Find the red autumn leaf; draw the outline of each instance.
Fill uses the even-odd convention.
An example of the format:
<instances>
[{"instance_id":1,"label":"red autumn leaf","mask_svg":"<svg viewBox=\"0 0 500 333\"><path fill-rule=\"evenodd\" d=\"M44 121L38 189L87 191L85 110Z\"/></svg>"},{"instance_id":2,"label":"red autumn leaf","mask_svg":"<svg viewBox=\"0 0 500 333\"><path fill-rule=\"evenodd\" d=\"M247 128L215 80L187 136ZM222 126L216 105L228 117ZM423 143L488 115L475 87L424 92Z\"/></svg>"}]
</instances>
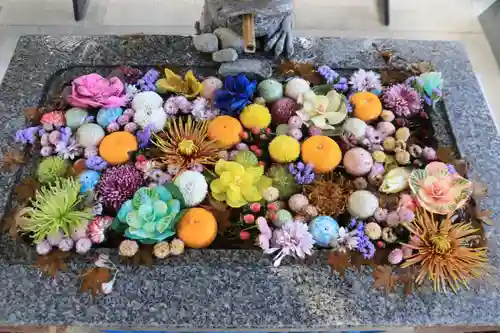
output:
<instances>
[{"instance_id":1,"label":"red autumn leaf","mask_svg":"<svg viewBox=\"0 0 500 333\"><path fill-rule=\"evenodd\" d=\"M102 293L102 284L110 281L111 277L111 272L109 268L99 267L93 267L95 268L90 268L80 275L81 285L79 291L83 293L88 291L92 294L93 298Z\"/></svg>"},{"instance_id":2,"label":"red autumn leaf","mask_svg":"<svg viewBox=\"0 0 500 333\"><path fill-rule=\"evenodd\" d=\"M330 266L331 266L333 270L338 272L340 277L344 279L345 273L345 268L346 270L349 266L349 256L350 255L345 252L331 252L328 256L328 262Z\"/></svg>"},{"instance_id":3,"label":"red autumn leaf","mask_svg":"<svg viewBox=\"0 0 500 333\"><path fill-rule=\"evenodd\" d=\"M36 260L34 266L44 273L54 278L56 277L58 271L66 271L68 268L66 260L69 256L70 252L64 252L57 250L52 252L45 256L39 255Z\"/></svg>"},{"instance_id":4,"label":"red autumn leaf","mask_svg":"<svg viewBox=\"0 0 500 333\"><path fill-rule=\"evenodd\" d=\"M372 275L374 279L373 287L378 288L382 287L385 290L386 294L393 292L395 287L398 280L397 276L393 274L392 267L387 265L379 266L373 271Z\"/></svg>"}]
</instances>

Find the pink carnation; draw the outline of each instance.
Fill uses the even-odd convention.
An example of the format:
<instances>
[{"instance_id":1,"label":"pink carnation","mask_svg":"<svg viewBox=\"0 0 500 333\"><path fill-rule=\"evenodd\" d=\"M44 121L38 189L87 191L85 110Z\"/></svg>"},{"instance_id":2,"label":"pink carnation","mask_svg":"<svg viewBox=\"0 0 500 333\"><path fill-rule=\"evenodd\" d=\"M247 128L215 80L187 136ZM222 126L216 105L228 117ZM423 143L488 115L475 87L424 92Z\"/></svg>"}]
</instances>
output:
<instances>
[{"instance_id":1,"label":"pink carnation","mask_svg":"<svg viewBox=\"0 0 500 333\"><path fill-rule=\"evenodd\" d=\"M126 104L127 98L124 92L124 85L120 79L116 77L113 77L109 79L104 78L98 74L94 73L78 77L74 81L73 79L71 94L68 98L68 102L75 107L87 108L88 107L97 108L104 107L108 108L124 106Z\"/></svg>"},{"instance_id":2,"label":"pink carnation","mask_svg":"<svg viewBox=\"0 0 500 333\"><path fill-rule=\"evenodd\" d=\"M386 107L392 111L398 116L405 117L409 117L415 115L419 113L421 109L421 98L419 94L416 90L411 87L404 84L396 84L384 90L383 95L383 101Z\"/></svg>"}]
</instances>

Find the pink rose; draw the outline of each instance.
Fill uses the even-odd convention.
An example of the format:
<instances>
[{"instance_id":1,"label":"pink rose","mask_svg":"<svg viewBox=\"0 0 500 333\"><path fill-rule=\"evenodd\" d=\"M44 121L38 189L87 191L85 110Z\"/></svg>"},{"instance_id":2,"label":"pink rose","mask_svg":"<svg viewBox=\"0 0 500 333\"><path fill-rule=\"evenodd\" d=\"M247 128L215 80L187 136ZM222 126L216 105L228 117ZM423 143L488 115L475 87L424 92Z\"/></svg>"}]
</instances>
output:
<instances>
[{"instance_id":1,"label":"pink rose","mask_svg":"<svg viewBox=\"0 0 500 333\"><path fill-rule=\"evenodd\" d=\"M98 108L103 107L108 108L124 106L126 103L127 98L124 92L124 86L121 80L117 77L113 77L109 79L104 78L98 74L93 73L79 77L73 80L71 94L68 98L68 102L74 107L87 108L87 107Z\"/></svg>"}]
</instances>

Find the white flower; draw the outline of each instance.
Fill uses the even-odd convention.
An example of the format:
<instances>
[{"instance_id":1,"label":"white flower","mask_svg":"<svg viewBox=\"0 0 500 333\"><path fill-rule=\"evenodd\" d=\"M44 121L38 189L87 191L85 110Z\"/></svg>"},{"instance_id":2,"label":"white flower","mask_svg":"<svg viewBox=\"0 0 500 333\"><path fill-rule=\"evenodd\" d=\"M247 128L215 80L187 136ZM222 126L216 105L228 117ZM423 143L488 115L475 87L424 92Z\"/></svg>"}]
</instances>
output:
<instances>
[{"instance_id":1,"label":"white flower","mask_svg":"<svg viewBox=\"0 0 500 333\"><path fill-rule=\"evenodd\" d=\"M101 287L102 291L104 294L108 294L112 292L115 280L115 277L112 277L114 278L110 281L105 283L102 283Z\"/></svg>"},{"instance_id":2,"label":"white flower","mask_svg":"<svg viewBox=\"0 0 500 333\"><path fill-rule=\"evenodd\" d=\"M131 84L127 84L126 87L126 93L127 101L131 101L139 91L139 90L136 86Z\"/></svg>"}]
</instances>

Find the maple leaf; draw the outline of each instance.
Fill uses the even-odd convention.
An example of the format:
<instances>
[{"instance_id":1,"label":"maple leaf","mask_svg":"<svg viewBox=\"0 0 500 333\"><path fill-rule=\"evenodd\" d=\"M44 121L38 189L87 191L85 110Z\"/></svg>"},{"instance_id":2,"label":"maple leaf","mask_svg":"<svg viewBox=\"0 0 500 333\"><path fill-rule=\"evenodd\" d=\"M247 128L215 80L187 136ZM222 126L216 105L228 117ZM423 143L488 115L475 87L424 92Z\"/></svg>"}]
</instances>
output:
<instances>
[{"instance_id":1,"label":"maple leaf","mask_svg":"<svg viewBox=\"0 0 500 333\"><path fill-rule=\"evenodd\" d=\"M295 75L300 76L314 85L321 84L323 79L316 71L313 63L307 62L303 63L299 63L294 61L281 61L279 68L279 70L282 75L291 76Z\"/></svg>"},{"instance_id":2,"label":"maple leaf","mask_svg":"<svg viewBox=\"0 0 500 333\"><path fill-rule=\"evenodd\" d=\"M14 189L14 194L15 200L22 203L27 201L34 197L36 193L36 192L40 187L40 183L36 180L32 178L26 178L28 179L23 179L20 184L16 185Z\"/></svg>"},{"instance_id":3,"label":"maple leaf","mask_svg":"<svg viewBox=\"0 0 500 333\"><path fill-rule=\"evenodd\" d=\"M102 284L111 281L111 271L109 268L101 267L88 268L84 273L80 274L80 279L82 280L81 285L79 291L83 293L89 291L93 297L95 297L102 293Z\"/></svg>"},{"instance_id":4,"label":"maple leaf","mask_svg":"<svg viewBox=\"0 0 500 333\"><path fill-rule=\"evenodd\" d=\"M479 199L485 197L488 193L488 186L481 182L475 181L473 182L472 183L472 197L476 199Z\"/></svg>"},{"instance_id":5,"label":"maple leaf","mask_svg":"<svg viewBox=\"0 0 500 333\"><path fill-rule=\"evenodd\" d=\"M340 277L343 279L345 275L345 269L349 267L349 254L345 252L331 252L328 256L328 262L330 266L331 266L333 270L338 272Z\"/></svg>"},{"instance_id":6,"label":"maple leaf","mask_svg":"<svg viewBox=\"0 0 500 333\"><path fill-rule=\"evenodd\" d=\"M410 69L413 73L413 74L417 76L427 72L433 71L434 70L434 66L429 62L425 61L421 61L419 62L411 63L410 65Z\"/></svg>"},{"instance_id":7,"label":"maple leaf","mask_svg":"<svg viewBox=\"0 0 500 333\"><path fill-rule=\"evenodd\" d=\"M373 287L378 288L383 287L387 295L392 292L393 292L397 282L399 278L395 275L393 275L392 267L387 265L382 266L377 266L375 270L373 271L372 275L374 279Z\"/></svg>"},{"instance_id":8,"label":"maple leaf","mask_svg":"<svg viewBox=\"0 0 500 333\"><path fill-rule=\"evenodd\" d=\"M408 296L413 293L417 285L416 286L415 280L417 271L415 267L411 266L402 270L403 274L398 277L398 282L402 284L405 295Z\"/></svg>"},{"instance_id":9,"label":"maple leaf","mask_svg":"<svg viewBox=\"0 0 500 333\"><path fill-rule=\"evenodd\" d=\"M381 76L381 80L384 85L396 84L399 83L403 82L411 76L411 75L403 71L396 69L382 69L380 72Z\"/></svg>"},{"instance_id":10,"label":"maple leaf","mask_svg":"<svg viewBox=\"0 0 500 333\"><path fill-rule=\"evenodd\" d=\"M17 206L12 209L9 212L4 218L2 226L0 230L3 232L7 232L8 231L12 239L16 240L19 235L18 232L18 228L23 225L28 221L24 216L27 208L24 206Z\"/></svg>"},{"instance_id":11,"label":"maple leaf","mask_svg":"<svg viewBox=\"0 0 500 333\"><path fill-rule=\"evenodd\" d=\"M494 222L491 217L492 216L494 212L491 210L485 210L483 211L478 208L477 209L475 216L478 220L486 224L491 226Z\"/></svg>"},{"instance_id":12,"label":"maple leaf","mask_svg":"<svg viewBox=\"0 0 500 333\"><path fill-rule=\"evenodd\" d=\"M453 163L457 159L456 156L454 149L450 147L438 147L436 151L436 155L438 160L444 163Z\"/></svg>"},{"instance_id":13,"label":"maple leaf","mask_svg":"<svg viewBox=\"0 0 500 333\"><path fill-rule=\"evenodd\" d=\"M41 109L40 109L37 107L31 107L24 109L24 115L27 121L32 124L37 124L39 123L42 116L42 114Z\"/></svg>"},{"instance_id":14,"label":"maple leaf","mask_svg":"<svg viewBox=\"0 0 500 333\"><path fill-rule=\"evenodd\" d=\"M25 156L24 152L21 151L8 149L9 150L4 151L3 154L2 159L0 163L0 169L4 170L5 171L11 171L11 172L17 169L20 165L25 164Z\"/></svg>"},{"instance_id":15,"label":"maple leaf","mask_svg":"<svg viewBox=\"0 0 500 333\"><path fill-rule=\"evenodd\" d=\"M124 257L120 256L121 259L125 262L130 263L137 266L141 265L145 265L151 267L153 264L153 247L148 245L141 245L138 250L136 254L132 257Z\"/></svg>"},{"instance_id":16,"label":"maple leaf","mask_svg":"<svg viewBox=\"0 0 500 333\"><path fill-rule=\"evenodd\" d=\"M66 271L68 268L66 261L70 254L69 252L64 252L57 250L52 252L45 256L39 255L34 265L36 267L41 271L46 274L54 278L56 277L58 271Z\"/></svg>"},{"instance_id":17,"label":"maple leaf","mask_svg":"<svg viewBox=\"0 0 500 333\"><path fill-rule=\"evenodd\" d=\"M202 205L201 207L206 209L210 211L214 216L217 222L218 226L218 233L223 234L226 230L232 226L231 220L230 219L231 215L231 211L227 205L214 199L210 196L208 200L209 205Z\"/></svg>"},{"instance_id":18,"label":"maple leaf","mask_svg":"<svg viewBox=\"0 0 500 333\"><path fill-rule=\"evenodd\" d=\"M351 263L356 269L360 269L363 265L366 265L371 267L374 268L375 264L373 260L364 258L364 256L360 253L356 252L352 252L351 255Z\"/></svg>"}]
</instances>

